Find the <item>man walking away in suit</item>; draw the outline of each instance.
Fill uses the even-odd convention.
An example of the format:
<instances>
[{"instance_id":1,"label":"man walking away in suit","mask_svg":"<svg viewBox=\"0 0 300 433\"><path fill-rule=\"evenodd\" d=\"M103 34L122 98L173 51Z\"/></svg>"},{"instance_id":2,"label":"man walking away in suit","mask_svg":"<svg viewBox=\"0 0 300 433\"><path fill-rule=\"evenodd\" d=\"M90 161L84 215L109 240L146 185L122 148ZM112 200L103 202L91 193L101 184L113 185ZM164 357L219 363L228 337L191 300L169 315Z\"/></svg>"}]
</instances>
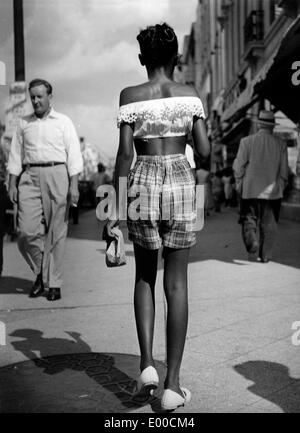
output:
<instances>
[{"instance_id":1,"label":"man walking away in suit","mask_svg":"<svg viewBox=\"0 0 300 433\"><path fill-rule=\"evenodd\" d=\"M274 112L263 110L259 114L258 123L259 131L255 134L246 137L241 140L238 152L233 165L237 189L241 196L241 214L242 236L247 251L249 260L256 260L258 254L262 262L266 263L271 259L272 255L283 192L288 181L288 168L287 147L284 141L273 135L275 124Z\"/></svg>"}]
</instances>

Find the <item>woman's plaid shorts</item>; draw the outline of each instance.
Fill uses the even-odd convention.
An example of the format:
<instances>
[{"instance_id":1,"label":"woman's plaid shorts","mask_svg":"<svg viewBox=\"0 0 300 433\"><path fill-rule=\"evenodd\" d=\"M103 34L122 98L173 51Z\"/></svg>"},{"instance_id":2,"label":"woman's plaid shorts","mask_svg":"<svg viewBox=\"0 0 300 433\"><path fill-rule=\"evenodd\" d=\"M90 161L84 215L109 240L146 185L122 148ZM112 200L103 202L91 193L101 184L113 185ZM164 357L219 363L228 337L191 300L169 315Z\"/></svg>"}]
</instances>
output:
<instances>
[{"instance_id":1,"label":"woman's plaid shorts","mask_svg":"<svg viewBox=\"0 0 300 433\"><path fill-rule=\"evenodd\" d=\"M128 175L127 220L129 239L133 242L147 249L155 250L163 246L176 249L186 248L190 247L196 243L195 225L196 217L195 179L185 155L181 154L172 154L174 155L158 156L138 155L135 165Z\"/></svg>"}]
</instances>

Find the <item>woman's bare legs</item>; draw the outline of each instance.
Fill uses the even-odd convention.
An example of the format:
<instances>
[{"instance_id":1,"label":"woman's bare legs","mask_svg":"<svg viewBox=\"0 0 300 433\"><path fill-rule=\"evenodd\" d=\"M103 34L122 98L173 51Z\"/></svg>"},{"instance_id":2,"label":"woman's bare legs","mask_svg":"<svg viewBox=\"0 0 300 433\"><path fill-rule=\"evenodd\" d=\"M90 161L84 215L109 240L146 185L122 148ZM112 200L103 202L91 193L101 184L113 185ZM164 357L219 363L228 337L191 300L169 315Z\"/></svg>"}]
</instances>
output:
<instances>
[{"instance_id":1,"label":"woman's bare legs","mask_svg":"<svg viewBox=\"0 0 300 433\"><path fill-rule=\"evenodd\" d=\"M142 370L149 366L154 366L153 353L152 355L153 343L154 324L155 312L155 286L157 271L157 266L158 250L148 250L134 243L134 248L136 267L136 272L134 298L135 317L139 344L141 355L140 369Z\"/></svg>"},{"instance_id":2,"label":"woman's bare legs","mask_svg":"<svg viewBox=\"0 0 300 433\"><path fill-rule=\"evenodd\" d=\"M166 297L168 309L167 318L167 375L165 381L164 387L172 390L182 395L179 385L179 373L182 359L186 336L188 319L188 305L187 282L187 273L189 253L189 249L176 249L164 248L164 289Z\"/></svg>"}]
</instances>

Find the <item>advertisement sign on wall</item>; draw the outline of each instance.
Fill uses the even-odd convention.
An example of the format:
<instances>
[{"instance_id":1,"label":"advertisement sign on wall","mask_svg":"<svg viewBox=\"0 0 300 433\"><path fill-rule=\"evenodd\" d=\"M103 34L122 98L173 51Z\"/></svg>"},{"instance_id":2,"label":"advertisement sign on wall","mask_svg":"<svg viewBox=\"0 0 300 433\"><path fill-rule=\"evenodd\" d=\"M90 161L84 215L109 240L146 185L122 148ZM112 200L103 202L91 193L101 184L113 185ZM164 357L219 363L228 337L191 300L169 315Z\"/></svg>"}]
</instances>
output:
<instances>
[{"instance_id":1,"label":"advertisement sign on wall","mask_svg":"<svg viewBox=\"0 0 300 433\"><path fill-rule=\"evenodd\" d=\"M9 91L9 100L8 107L6 111L5 126L5 137L11 138L20 118L20 117L24 116L29 113L28 104L26 98L26 82L21 81L19 82L14 82L10 84Z\"/></svg>"}]
</instances>

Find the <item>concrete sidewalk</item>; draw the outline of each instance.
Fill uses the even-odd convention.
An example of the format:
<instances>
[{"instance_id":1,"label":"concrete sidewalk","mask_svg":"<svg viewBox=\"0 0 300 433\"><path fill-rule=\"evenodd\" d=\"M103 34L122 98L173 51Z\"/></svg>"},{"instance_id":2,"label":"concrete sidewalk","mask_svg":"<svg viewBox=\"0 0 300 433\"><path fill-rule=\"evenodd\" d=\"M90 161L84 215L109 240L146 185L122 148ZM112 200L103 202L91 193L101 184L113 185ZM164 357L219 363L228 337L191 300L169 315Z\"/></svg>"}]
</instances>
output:
<instances>
[{"instance_id":1,"label":"concrete sidewalk","mask_svg":"<svg viewBox=\"0 0 300 433\"><path fill-rule=\"evenodd\" d=\"M71 224L66 248L63 299L50 304L45 298L29 299L28 294L33 276L17 250L16 243L6 242L4 252L4 272L0 282L0 319L6 327L6 345L0 345L0 412L161 412L160 403L162 384L152 399L147 402L132 400L132 394L139 371L139 354L134 320L133 303L134 262L132 245L126 241L127 265L119 268L107 269L104 260L105 243L101 239L101 225L96 221L94 209L81 214L78 227ZM204 229L199 233L197 246L192 249L189 270L189 289L190 311L188 333L181 373L181 384L192 391L192 401L188 406L178 409L175 413L228 412L300 412L300 344L300 336L293 336L292 324L300 319L300 240L299 223L286 220L280 222L278 239L273 261L267 264L248 262L242 243L235 210L225 209L222 213L209 216L206 220ZM165 350L164 309L162 285L162 261L160 261L157 283L157 307L155 331L154 353L162 383L165 375Z\"/></svg>"}]
</instances>

